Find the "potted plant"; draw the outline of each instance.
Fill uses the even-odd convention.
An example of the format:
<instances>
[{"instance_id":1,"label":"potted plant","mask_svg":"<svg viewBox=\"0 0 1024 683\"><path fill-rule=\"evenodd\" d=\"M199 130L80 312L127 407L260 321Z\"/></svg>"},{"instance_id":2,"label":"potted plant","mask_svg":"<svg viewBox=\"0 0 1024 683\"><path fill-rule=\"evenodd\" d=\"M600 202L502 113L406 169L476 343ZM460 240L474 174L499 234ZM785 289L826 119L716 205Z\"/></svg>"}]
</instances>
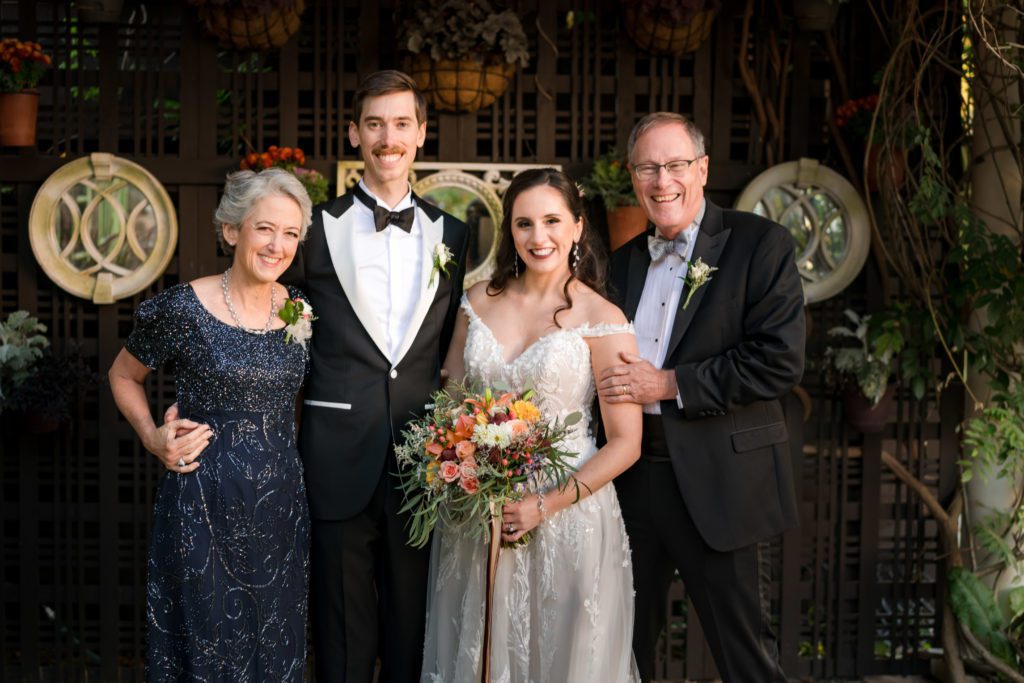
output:
<instances>
[{"instance_id":1,"label":"potted plant","mask_svg":"<svg viewBox=\"0 0 1024 683\"><path fill-rule=\"evenodd\" d=\"M71 418L71 405L80 389L98 383L98 376L85 362L76 346L71 346L58 353L51 347L44 349L28 377L11 392L10 405L24 415L24 425L31 433L40 434L55 431Z\"/></svg>"},{"instance_id":2,"label":"potted plant","mask_svg":"<svg viewBox=\"0 0 1024 683\"><path fill-rule=\"evenodd\" d=\"M848 0L792 0L792 7L794 18L798 27L803 30L814 31L826 31L831 29L835 22L838 15L839 5L844 3Z\"/></svg>"},{"instance_id":3,"label":"potted plant","mask_svg":"<svg viewBox=\"0 0 1024 683\"><path fill-rule=\"evenodd\" d=\"M34 146L36 139L36 121L38 109L38 92L34 89L45 72L51 65L51 58L42 52L41 46L34 42L25 42L12 38L0 40L0 145L13 146Z\"/></svg>"},{"instance_id":4,"label":"potted plant","mask_svg":"<svg viewBox=\"0 0 1024 683\"><path fill-rule=\"evenodd\" d=\"M609 235L609 248L613 251L646 229L647 218L643 210L639 205L632 186L629 168L625 156L620 154L615 148L595 160L590 174L580 181L586 196L600 198L606 211Z\"/></svg>"},{"instance_id":5,"label":"potted plant","mask_svg":"<svg viewBox=\"0 0 1024 683\"><path fill-rule=\"evenodd\" d=\"M258 171L273 167L283 168L293 173L302 183L314 205L327 200L328 181L325 176L313 169L304 168L305 160L304 152L300 148L282 147L272 145L263 153L250 153L240 163L240 169Z\"/></svg>"},{"instance_id":6,"label":"potted plant","mask_svg":"<svg viewBox=\"0 0 1024 683\"><path fill-rule=\"evenodd\" d=\"M517 64L524 67L529 63L528 42L518 17L510 8L498 13L488 0L426 0L407 5L407 10L396 17L399 46L413 55L405 62L405 68L432 105L444 111L469 113L490 105L507 90Z\"/></svg>"},{"instance_id":7,"label":"potted plant","mask_svg":"<svg viewBox=\"0 0 1024 683\"><path fill-rule=\"evenodd\" d=\"M713 22L719 8L719 0L624 0L626 32L640 48L653 54L678 56L696 50L710 35Z\"/></svg>"},{"instance_id":8,"label":"potted plant","mask_svg":"<svg viewBox=\"0 0 1024 683\"><path fill-rule=\"evenodd\" d=\"M20 310L10 314L5 322L0 322L0 413L11 406L12 395L31 375L35 365L49 343L43 334L47 329L26 311Z\"/></svg>"},{"instance_id":9,"label":"potted plant","mask_svg":"<svg viewBox=\"0 0 1024 683\"><path fill-rule=\"evenodd\" d=\"M847 325L834 327L828 331L829 336L855 340L856 346L827 347L825 354L829 379L832 384L842 387L846 422L864 433L876 433L882 431L890 418L895 390L895 385L890 382L893 372L895 358L903 348L903 339L892 334L880 334L877 325L872 325L872 315L861 316L848 308L844 313L848 321Z\"/></svg>"},{"instance_id":10,"label":"potted plant","mask_svg":"<svg viewBox=\"0 0 1024 683\"><path fill-rule=\"evenodd\" d=\"M199 16L208 31L224 46L241 50L267 50L284 46L300 26L301 16L305 8L305 0L188 0L197 7Z\"/></svg>"},{"instance_id":11,"label":"potted plant","mask_svg":"<svg viewBox=\"0 0 1024 683\"><path fill-rule=\"evenodd\" d=\"M897 153L889 155L889 159L885 161L883 152L885 145L881 129L876 127L872 135L871 129L872 119L880 97L876 93L844 102L836 109L835 116L836 127L842 131L851 144L863 145L864 152L863 156L866 186L869 191L877 192L882 182L898 187L902 186L906 175L906 152L900 144L896 146Z\"/></svg>"}]
</instances>

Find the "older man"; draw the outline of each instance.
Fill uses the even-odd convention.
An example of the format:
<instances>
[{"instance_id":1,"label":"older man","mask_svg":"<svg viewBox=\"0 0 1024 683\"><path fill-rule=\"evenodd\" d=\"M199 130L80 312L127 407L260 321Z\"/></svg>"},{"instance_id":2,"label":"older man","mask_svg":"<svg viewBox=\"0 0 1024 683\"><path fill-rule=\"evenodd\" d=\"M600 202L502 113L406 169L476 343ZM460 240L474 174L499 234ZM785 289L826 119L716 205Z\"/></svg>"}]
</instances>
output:
<instances>
[{"instance_id":1,"label":"older man","mask_svg":"<svg viewBox=\"0 0 1024 683\"><path fill-rule=\"evenodd\" d=\"M644 681L654 678L655 644L664 625L664 606L673 571L678 570L694 603L723 681L760 683L785 680L767 613L769 589L764 542L798 523L785 421L779 399L802 377L805 337L802 286L794 261L794 241L783 227L754 214L722 209L703 197L709 169L701 132L692 122L677 114L661 112L642 118L630 135L628 151L634 190L654 229L624 245L612 256L612 282L620 305L635 325L640 356L627 355L600 377L599 392L610 402L630 401L644 405L644 431L641 460L615 481L632 547L636 597L635 654Z\"/></svg>"}]
</instances>

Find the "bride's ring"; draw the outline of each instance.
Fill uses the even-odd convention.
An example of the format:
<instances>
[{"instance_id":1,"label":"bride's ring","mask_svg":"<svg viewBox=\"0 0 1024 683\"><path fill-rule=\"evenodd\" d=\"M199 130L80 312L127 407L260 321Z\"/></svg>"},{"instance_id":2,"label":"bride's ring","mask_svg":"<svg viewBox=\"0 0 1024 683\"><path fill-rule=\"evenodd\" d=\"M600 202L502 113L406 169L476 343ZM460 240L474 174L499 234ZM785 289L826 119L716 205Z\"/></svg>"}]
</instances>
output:
<instances>
[{"instance_id":1,"label":"bride's ring","mask_svg":"<svg viewBox=\"0 0 1024 683\"><path fill-rule=\"evenodd\" d=\"M186 467L186 463L183 458L179 458L176 464L178 468L182 468Z\"/></svg>"},{"instance_id":2,"label":"bride's ring","mask_svg":"<svg viewBox=\"0 0 1024 683\"><path fill-rule=\"evenodd\" d=\"M511 523L507 525L507 533L511 534L515 533L516 530L513 524L512 525Z\"/></svg>"}]
</instances>

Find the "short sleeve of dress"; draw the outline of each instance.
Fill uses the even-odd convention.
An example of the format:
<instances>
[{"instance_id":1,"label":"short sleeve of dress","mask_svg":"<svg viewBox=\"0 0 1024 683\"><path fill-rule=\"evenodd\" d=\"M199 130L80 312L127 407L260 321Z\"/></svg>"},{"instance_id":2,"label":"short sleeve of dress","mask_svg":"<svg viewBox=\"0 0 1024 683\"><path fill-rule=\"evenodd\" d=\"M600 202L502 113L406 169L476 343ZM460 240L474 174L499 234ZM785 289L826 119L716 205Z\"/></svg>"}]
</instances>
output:
<instances>
[{"instance_id":1,"label":"short sleeve of dress","mask_svg":"<svg viewBox=\"0 0 1024 683\"><path fill-rule=\"evenodd\" d=\"M183 332L181 322L182 300L185 293L182 288L190 285L177 285L141 303L135 314L135 327L125 343L125 349L147 367L154 370L174 358Z\"/></svg>"},{"instance_id":2,"label":"short sleeve of dress","mask_svg":"<svg viewBox=\"0 0 1024 683\"><path fill-rule=\"evenodd\" d=\"M585 324L578 328L578 332L581 337L600 337L618 334L626 334L635 335L635 330L632 323L622 324L599 323L595 325Z\"/></svg>"}]
</instances>

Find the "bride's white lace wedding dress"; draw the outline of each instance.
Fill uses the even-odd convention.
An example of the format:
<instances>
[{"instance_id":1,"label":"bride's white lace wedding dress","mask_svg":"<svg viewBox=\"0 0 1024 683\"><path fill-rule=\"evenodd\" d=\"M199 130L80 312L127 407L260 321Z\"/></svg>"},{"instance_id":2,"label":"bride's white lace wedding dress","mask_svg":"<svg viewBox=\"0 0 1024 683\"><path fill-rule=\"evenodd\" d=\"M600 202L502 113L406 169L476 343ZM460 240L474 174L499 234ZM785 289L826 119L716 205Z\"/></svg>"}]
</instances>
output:
<instances>
[{"instance_id":1,"label":"bride's white lace wedding dress","mask_svg":"<svg viewBox=\"0 0 1024 683\"><path fill-rule=\"evenodd\" d=\"M633 591L630 551L615 491L610 483L587 498L547 518L526 547L501 550L496 577L492 623L491 680L496 683L621 683L639 680L632 657ZM482 386L505 385L519 392L532 385L545 416L564 417L579 410L584 417L565 444L566 450L579 453L574 463L578 468L597 451L589 428L594 391L590 352L585 338L633 332L629 325L598 325L556 330L540 338L515 359L505 362L502 348L464 296L462 306L470 319L464 361L468 382ZM422 683L474 683L480 679L487 543L467 537L456 529L439 528L433 539Z\"/></svg>"}]
</instances>

